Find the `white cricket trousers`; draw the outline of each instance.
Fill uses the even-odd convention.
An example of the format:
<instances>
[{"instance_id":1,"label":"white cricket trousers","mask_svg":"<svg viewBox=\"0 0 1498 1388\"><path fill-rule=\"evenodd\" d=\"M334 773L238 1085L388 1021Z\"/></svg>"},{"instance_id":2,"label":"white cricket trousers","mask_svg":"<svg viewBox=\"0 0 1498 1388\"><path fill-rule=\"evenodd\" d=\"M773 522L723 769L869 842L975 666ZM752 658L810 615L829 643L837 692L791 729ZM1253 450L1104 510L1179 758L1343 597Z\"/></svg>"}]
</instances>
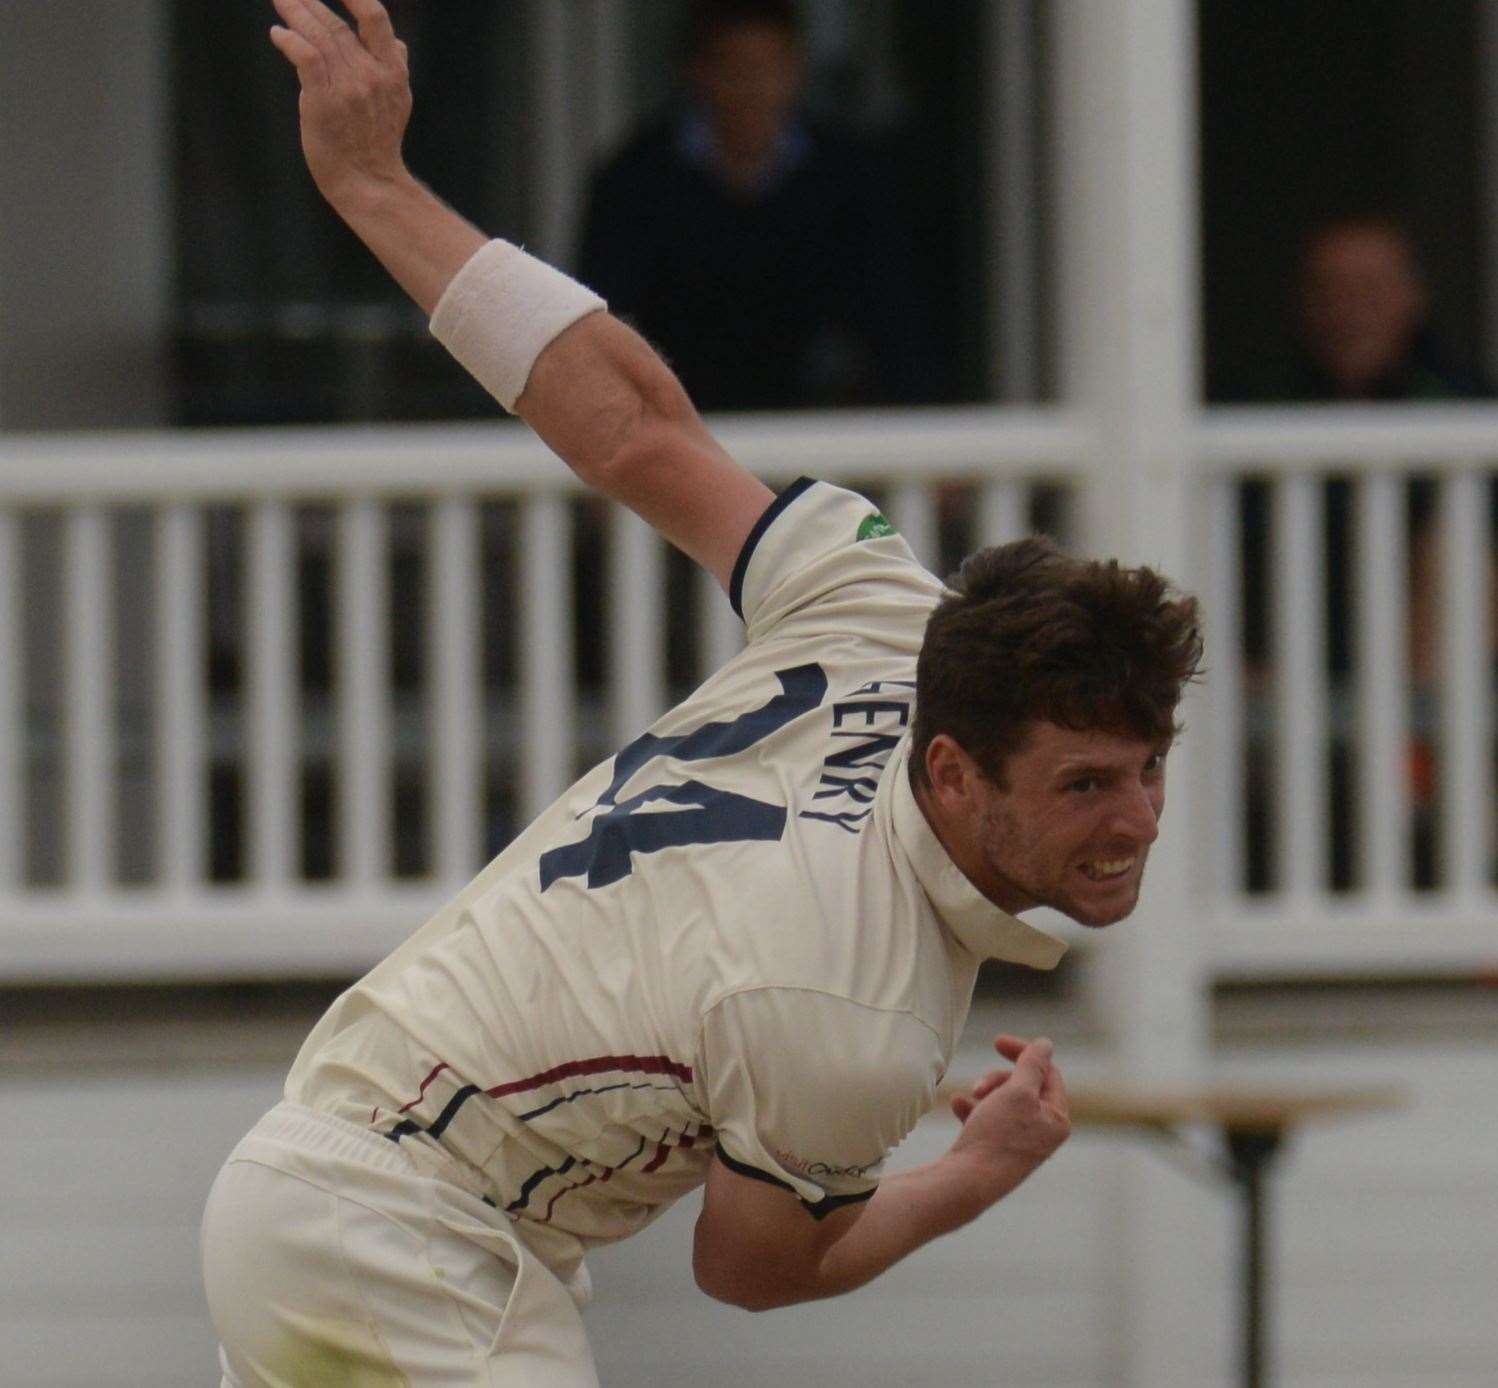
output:
<instances>
[{"instance_id":1,"label":"white cricket trousers","mask_svg":"<svg viewBox=\"0 0 1498 1388\"><path fill-rule=\"evenodd\" d=\"M285 1102L266 1115L230 1155L210 1193L203 1224L204 1287L221 1348L222 1388L428 1388L598 1388L597 1374L577 1306L557 1277L513 1234L508 1217L379 1134Z\"/></svg>"}]
</instances>

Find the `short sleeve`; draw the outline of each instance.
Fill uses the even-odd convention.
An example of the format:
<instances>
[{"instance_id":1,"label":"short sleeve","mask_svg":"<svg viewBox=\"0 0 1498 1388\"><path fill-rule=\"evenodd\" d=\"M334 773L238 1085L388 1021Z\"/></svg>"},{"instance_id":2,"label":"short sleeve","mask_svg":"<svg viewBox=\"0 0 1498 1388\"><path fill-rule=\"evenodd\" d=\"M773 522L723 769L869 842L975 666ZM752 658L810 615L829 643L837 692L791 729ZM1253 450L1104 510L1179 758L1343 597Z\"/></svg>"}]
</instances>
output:
<instances>
[{"instance_id":1,"label":"short sleeve","mask_svg":"<svg viewBox=\"0 0 1498 1388\"><path fill-rule=\"evenodd\" d=\"M931 1104L946 1063L934 1032L908 1013L875 1008L811 989L770 987L730 995L710 1010L704 1019L699 1058L720 1158L735 1172L781 1186L796 1194L816 1217L873 1194L888 1152L905 1137Z\"/></svg>"},{"instance_id":2,"label":"short sleeve","mask_svg":"<svg viewBox=\"0 0 1498 1388\"><path fill-rule=\"evenodd\" d=\"M856 492L804 478L784 490L766 510L746 539L732 574L729 593L735 610L745 622L751 644L779 628L791 616L855 590L871 613L887 624L902 606L922 626L943 585L920 565L907 544L874 504Z\"/></svg>"}]
</instances>

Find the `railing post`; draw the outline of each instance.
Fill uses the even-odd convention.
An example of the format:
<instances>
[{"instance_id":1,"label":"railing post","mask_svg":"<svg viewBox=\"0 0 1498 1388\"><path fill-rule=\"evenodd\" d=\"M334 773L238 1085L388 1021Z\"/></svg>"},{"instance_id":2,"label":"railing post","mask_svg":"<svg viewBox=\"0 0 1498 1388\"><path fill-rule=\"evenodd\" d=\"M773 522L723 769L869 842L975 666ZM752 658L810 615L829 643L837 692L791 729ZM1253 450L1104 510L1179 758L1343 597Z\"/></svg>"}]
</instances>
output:
<instances>
[{"instance_id":1,"label":"railing post","mask_svg":"<svg viewBox=\"0 0 1498 1388\"><path fill-rule=\"evenodd\" d=\"M65 592L64 596L66 672L65 731L68 880L81 893L96 897L107 891L114 878L118 857L118 748L114 697L115 615L112 599L113 530L109 514L101 506L81 505L69 514L65 528Z\"/></svg>"},{"instance_id":2,"label":"railing post","mask_svg":"<svg viewBox=\"0 0 1498 1388\"><path fill-rule=\"evenodd\" d=\"M427 798L433 874L441 882L455 884L465 881L480 867L484 846L481 821L487 753L480 650L481 620L479 515L477 502L464 496L441 499L431 517L428 550L430 568L426 608L430 678L427 725L431 731Z\"/></svg>"},{"instance_id":3,"label":"railing post","mask_svg":"<svg viewBox=\"0 0 1498 1388\"><path fill-rule=\"evenodd\" d=\"M21 608L20 520L15 513L0 508L0 893L19 889L24 877L26 817L24 812L22 790L27 749L23 687Z\"/></svg>"},{"instance_id":4,"label":"railing post","mask_svg":"<svg viewBox=\"0 0 1498 1388\"><path fill-rule=\"evenodd\" d=\"M353 498L339 509L336 533L336 600L338 877L357 888L372 889L393 874L389 578L388 559L389 532L387 511L379 498L365 496Z\"/></svg>"},{"instance_id":5,"label":"railing post","mask_svg":"<svg viewBox=\"0 0 1498 1388\"><path fill-rule=\"evenodd\" d=\"M244 748L246 798L248 807L247 875L255 890L272 895L284 894L297 874L301 823L301 730L300 693L296 659L297 623L293 574L297 549L294 517L284 500L268 497L254 505L248 516L247 631L248 670Z\"/></svg>"},{"instance_id":6,"label":"railing post","mask_svg":"<svg viewBox=\"0 0 1498 1388\"><path fill-rule=\"evenodd\" d=\"M1192 525L1192 439L1199 394L1194 19L1191 0L1059 0L1052 10L1060 237L1059 352L1065 401L1089 414L1099 443L1082 501L1083 543L1090 552L1155 565L1189 588L1195 580ZM1170 1087L1190 1083L1205 1067L1207 1043L1205 920L1192 878L1190 742L1171 756L1169 807L1135 918L1100 935L1089 956L1089 987L1121 1085ZM1203 1382L1202 1364L1220 1341L1210 1291L1220 1262L1191 1193L1146 1153L1120 1153L1117 1234L1119 1352L1108 1381L1121 1385Z\"/></svg>"},{"instance_id":7,"label":"railing post","mask_svg":"<svg viewBox=\"0 0 1498 1388\"><path fill-rule=\"evenodd\" d=\"M157 852L163 886L186 896L198 889L205 877L207 826L206 762L207 702L204 654L205 602L203 588L204 532L202 510L179 503L165 507L156 516L156 624L157 656L156 725L156 779L160 811Z\"/></svg>"},{"instance_id":8,"label":"railing post","mask_svg":"<svg viewBox=\"0 0 1498 1388\"><path fill-rule=\"evenodd\" d=\"M575 774L575 677L573 651L575 600L572 581L570 517L567 496L556 492L538 492L522 502L520 520L520 592L521 671L517 782L519 789L517 830L539 815L568 785Z\"/></svg>"}]
</instances>

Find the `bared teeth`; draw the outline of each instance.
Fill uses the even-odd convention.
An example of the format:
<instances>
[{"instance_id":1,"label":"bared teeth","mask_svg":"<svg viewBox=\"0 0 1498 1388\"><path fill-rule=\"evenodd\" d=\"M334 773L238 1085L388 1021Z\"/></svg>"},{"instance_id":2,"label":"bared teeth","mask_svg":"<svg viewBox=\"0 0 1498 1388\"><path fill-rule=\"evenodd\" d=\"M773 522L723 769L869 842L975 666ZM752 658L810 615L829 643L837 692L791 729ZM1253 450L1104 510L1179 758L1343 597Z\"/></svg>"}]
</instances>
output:
<instances>
[{"instance_id":1,"label":"bared teeth","mask_svg":"<svg viewBox=\"0 0 1498 1388\"><path fill-rule=\"evenodd\" d=\"M1083 873L1094 879L1103 879L1122 875L1132 867L1135 861L1133 856L1114 860L1099 860L1083 865Z\"/></svg>"}]
</instances>

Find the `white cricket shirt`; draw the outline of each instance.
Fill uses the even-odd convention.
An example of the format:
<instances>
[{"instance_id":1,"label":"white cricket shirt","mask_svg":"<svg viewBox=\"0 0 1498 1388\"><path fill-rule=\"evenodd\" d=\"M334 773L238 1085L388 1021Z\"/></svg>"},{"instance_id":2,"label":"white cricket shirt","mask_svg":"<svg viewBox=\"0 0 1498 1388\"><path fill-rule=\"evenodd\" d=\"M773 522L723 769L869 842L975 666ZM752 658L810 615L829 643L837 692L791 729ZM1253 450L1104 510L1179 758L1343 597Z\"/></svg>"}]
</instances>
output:
<instances>
[{"instance_id":1,"label":"white cricket shirt","mask_svg":"<svg viewBox=\"0 0 1498 1388\"><path fill-rule=\"evenodd\" d=\"M733 576L732 601L747 623L747 648L628 747L578 781L434 918L336 1002L308 1039L288 1079L287 1098L365 1125L439 1164L515 1219L515 1229L565 1280L577 1273L585 1247L629 1235L703 1180L715 1149L733 1170L788 1187L815 1216L873 1193L885 1157L929 1107L961 1033L982 957L1052 968L1065 946L984 900L942 849L910 791L905 768L918 648L941 586L862 496L805 480L780 495L750 535Z\"/></svg>"}]
</instances>

